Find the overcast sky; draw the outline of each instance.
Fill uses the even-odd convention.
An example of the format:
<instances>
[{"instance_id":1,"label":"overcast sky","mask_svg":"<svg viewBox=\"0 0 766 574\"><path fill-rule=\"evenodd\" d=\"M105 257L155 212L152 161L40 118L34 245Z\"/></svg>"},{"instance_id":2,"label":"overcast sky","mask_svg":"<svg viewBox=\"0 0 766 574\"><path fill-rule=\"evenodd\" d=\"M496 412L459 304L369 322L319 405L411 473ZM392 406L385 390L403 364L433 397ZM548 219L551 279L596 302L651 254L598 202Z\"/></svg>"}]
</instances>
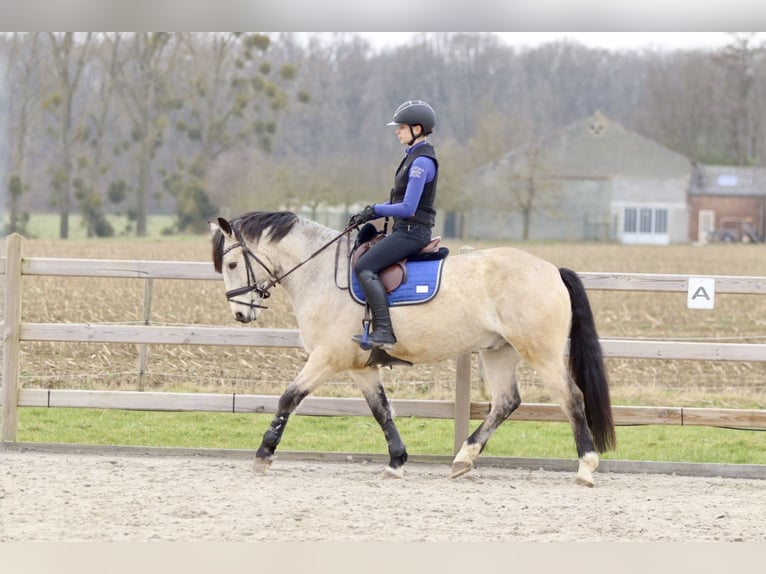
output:
<instances>
[{"instance_id":1,"label":"overcast sky","mask_svg":"<svg viewBox=\"0 0 766 574\"><path fill-rule=\"evenodd\" d=\"M766 29L766 2L762 0L419 0L161 0L0 0L0 21L5 31L19 30L96 31L103 30L140 31L145 30L188 31L275 30L285 31L326 30L380 30L424 28L439 31L478 31L496 29L517 30L511 37L535 42L546 41L555 33L578 38L587 45L599 45L615 49L649 45L677 47L698 47L706 34L710 34L710 42L720 42L720 33L692 31ZM597 36L581 32L530 32L540 30L602 30ZM396 37L405 39L415 32L395 32ZM664 32L624 32L627 30L658 30Z\"/></svg>"}]
</instances>

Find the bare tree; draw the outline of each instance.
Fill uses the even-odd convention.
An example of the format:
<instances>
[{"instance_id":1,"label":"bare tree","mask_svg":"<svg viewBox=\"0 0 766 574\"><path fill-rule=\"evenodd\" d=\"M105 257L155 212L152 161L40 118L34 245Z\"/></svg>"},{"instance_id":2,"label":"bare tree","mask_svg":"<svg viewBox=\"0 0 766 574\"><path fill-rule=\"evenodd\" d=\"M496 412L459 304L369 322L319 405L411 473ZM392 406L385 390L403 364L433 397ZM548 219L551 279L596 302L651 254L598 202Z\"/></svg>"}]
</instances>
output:
<instances>
[{"instance_id":1,"label":"bare tree","mask_svg":"<svg viewBox=\"0 0 766 574\"><path fill-rule=\"evenodd\" d=\"M506 201L501 203L507 205L508 211L520 213L522 220L522 227L521 236L522 240L529 240L533 214L538 213L544 213L555 216L557 214L555 188L546 165L544 149L540 141L531 140L520 151L519 155L515 158L516 162L500 181L507 192Z\"/></svg>"},{"instance_id":2,"label":"bare tree","mask_svg":"<svg viewBox=\"0 0 766 574\"><path fill-rule=\"evenodd\" d=\"M465 153L473 158L472 163L473 167L464 180L466 188L470 190L471 205L495 214L519 214L522 220L521 239L529 239L534 213L544 213L553 216L557 214L557 187L551 178L546 153L545 136L541 128L521 117L503 116L489 109L478 123L482 128L466 147Z\"/></svg>"},{"instance_id":3,"label":"bare tree","mask_svg":"<svg viewBox=\"0 0 766 574\"><path fill-rule=\"evenodd\" d=\"M77 177L74 178L75 197L82 215L87 237L113 235L114 231L106 217L103 205L105 176L112 171L110 162L107 156L110 140L110 132L114 135L114 125L110 123L118 68L121 33L99 35L99 43L94 42L92 59L89 68L93 77L88 78L93 88L83 106L81 121L76 130L76 141L81 149L76 162Z\"/></svg>"},{"instance_id":4,"label":"bare tree","mask_svg":"<svg viewBox=\"0 0 766 574\"><path fill-rule=\"evenodd\" d=\"M177 52L172 34L141 32L132 34L126 41L127 46L119 67L119 91L130 121L130 139L136 147L135 156L137 175L134 192L135 207L131 215L136 220L136 236L145 236L147 231L147 203L152 173L156 163L158 149L163 145L169 121L168 112L180 103L171 94L172 71L176 63Z\"/></svg>"},{"instance_id":5,"label":"bare tree","mask_svg":"<svg viewBox=\"0 0 766 574\"><path fill-rule=\"evenodd\" d=\"M29 34L13 33L10 39L7 67L4 74L9 93L8 107L9 115L9 133L12 146L10 150L10 168L6 184L8 192L8 220L4 233L24 233L29 216L28 212L22 212L21 199L28 187L27 178L27 149L29 145L29 131L36 120L40 110L40 93L39 78L37 74L37 61L40 33L35 32Z\"/></svg>"},{"instance_id":6,"label":"bare tree","mask_svg":"<svg viewBox=\"0 0 766 574\"><path fill-rule=\"evenodd\" d=\"M88 51L92 37L90 32L76 38L74 33L69 32L62 34L48 33L54 63L55 91L48 100L49 109L58 116L58 129L57 136L59 147L59 158L58 165L54 172L52 183L60 218L59 237L64 239L69 237L69 218L71 207L73 163L72 159L74 134L73 125L73 108L75 95L77 91L82 73L87 61Z\"/></svg>"},{"instance_id":7,"label":"bare tree","mask_svg":"<svg viewBox=\"0 0 766 574\"><path fill-rule=\"evenodd\" d=\"M758 42L758 33L732 33L732 41L716 58L725 79L723 94L725 101L724 108L734 161L739 165L751 165L761 153L762 142L764 138L763 127L760 122L764 94L756 92L758 72L763 73L763 62L766 57L766 42Z\"/></svg>"},{"instance_id":8,"label":"bare tree","mask_svg":"<svg viewBox=\"0 0 766 574\"><path fill-rule=\"evenodd\" d=\"M721 79L710 57L701 52L687 52L678 54L669 54L659 58L647 66L645 90L635 115L637 128L647 136L676 151L701 161L723 162L720 138L716 137L718 118L721 114L718 92Z\"/></svg>"},{"instance_id":9,"label":"bare tree","mask_svg":"<svg viewBox=\"0 0 766 574\"><path fill-rule=\"evenodd\" d=\"M206 231L208 219L216 213L210 188L210 167L225 154L238 147L255 147L270 152L277 127L276 117L287 105L288 95L282 86L296 76L296 68L288 63L276 67L266 58L271 42L269 37L262 34L217 33L213 34L185 34L180 36L184 50L184 79L188 88L175 114L175 128L186 137L186 153L180 158L174 169L165 171L165 187L176 199L177 231ZM306 100L306 94L298 94L299 99Z\"/></svg>"}]
</instances>

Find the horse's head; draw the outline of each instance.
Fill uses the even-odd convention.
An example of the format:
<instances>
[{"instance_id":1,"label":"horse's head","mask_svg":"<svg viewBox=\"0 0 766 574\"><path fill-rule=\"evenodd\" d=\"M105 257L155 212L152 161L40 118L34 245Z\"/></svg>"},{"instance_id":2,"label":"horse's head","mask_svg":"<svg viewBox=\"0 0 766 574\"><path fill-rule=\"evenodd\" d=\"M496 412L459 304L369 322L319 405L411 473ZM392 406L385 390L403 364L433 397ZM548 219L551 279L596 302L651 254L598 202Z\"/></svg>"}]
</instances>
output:
<instances>
[{"instance_id":1,"label":"horse's head","mask_svg":"<svg viewBox=\"0 0 766 574\"><path fill-rule=\"evenodd\" d=\"M212 250L213 263L216 271L222 274L231 311L236 320L246 324L257 319L264 307L261 302L270 296L268 289L274 284L269 284L269 280L273 278L270 271L251 249L239 229L223 218L218 218L216 222L209 222L213 245Z\"/></svg>"}]
</instances>

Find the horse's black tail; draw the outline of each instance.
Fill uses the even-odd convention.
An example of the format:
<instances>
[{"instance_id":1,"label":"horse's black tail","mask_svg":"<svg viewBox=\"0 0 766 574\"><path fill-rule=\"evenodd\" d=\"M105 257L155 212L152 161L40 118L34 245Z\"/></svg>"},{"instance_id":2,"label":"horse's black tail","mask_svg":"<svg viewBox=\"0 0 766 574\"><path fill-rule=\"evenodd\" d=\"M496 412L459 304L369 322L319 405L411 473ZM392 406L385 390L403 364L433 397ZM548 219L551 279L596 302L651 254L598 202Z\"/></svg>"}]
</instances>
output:
<instances>
[{"instance_id":1,"label":"horse's black tail","mask_svg":"<svg viewBox=\"0 0 766 574\"><path fill-rule=\"evenodd\" d=\"M594 445L600 453L613 449L616 445L616 438L612 413L608 381L603 355L587 293L578 275L570 269L560 268L560 275L569 292L572 311L572 319L570 333L569 360L569 370L574 381L583 394L588 425L593 436Z\"/></svg>"}]
</instances>

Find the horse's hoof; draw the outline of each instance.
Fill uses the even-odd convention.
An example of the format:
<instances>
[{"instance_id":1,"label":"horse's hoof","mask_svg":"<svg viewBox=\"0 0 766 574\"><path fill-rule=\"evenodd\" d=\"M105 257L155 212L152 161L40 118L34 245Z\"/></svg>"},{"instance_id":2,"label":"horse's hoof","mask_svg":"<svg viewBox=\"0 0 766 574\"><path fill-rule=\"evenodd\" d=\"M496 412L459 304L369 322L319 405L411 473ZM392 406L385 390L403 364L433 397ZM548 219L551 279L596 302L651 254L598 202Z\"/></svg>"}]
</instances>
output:
<instances>
[{"instance_id":1,"label":"horse's hoof","mask_svg":"<svg viewBox=\"0 0 766 574\"><path fill-rule=\"evenodd\" d=\"M585 476L584 473L578 473L576 479L576 483L590 488L594 488L595 484L592 474L589 476Z\"/></svg>"},{"instance_id":2,"label":"horse's hoof","mask_svg":"<svg viewBox=\"0 0 766 574\"><path fill-rule=\"evenodd\" d=\"M594 452L588 452L579 461L579 463L576 480L577 483L588 487L593 487L595 484L593 473L599 465L598 455Z\"/></svg>"},{"instance_id":3,"label":"horse's hoof","mask_svg":"<svg viewBox=\"0 0 766 574\"><path fill-rule=\"evenodd\" d=\"M473 464L469 462L461 461L459 462L454 462L451 468L451 474L450 478L456 478L461 476L469 472L473 468Z\"/></svg>"},{"instance_id":4,"label":"horse's hoof","mask_svg":"<svg viewBox=\"0 0 766 574\"><path fill-rule=\"evenodd\" d=\"M382 478L386 479L390 478L397 479L402 479L404 476L403 467L394 468L390 466L386 466L383 473Z\"/></svg>"},{"instance_id":5,"label":"horse's hoof","mask_svg":"<svg viewBox=\"0 0 766 574\"><path fill-rule=\"evenodd\" d=\"M254 474L265 474L268 470L271 465L273 458L256 458L254 462L253 469Z\"/></svg>"}]
</instances>

